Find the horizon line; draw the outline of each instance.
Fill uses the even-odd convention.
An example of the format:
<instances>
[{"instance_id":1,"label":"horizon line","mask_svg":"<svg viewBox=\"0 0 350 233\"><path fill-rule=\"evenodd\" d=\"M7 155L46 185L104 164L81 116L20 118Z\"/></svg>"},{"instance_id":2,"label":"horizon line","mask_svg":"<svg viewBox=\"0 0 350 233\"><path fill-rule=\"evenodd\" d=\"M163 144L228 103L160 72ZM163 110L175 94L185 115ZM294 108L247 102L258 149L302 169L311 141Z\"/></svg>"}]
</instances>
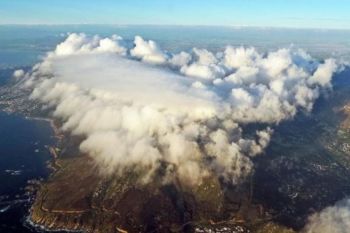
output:
<instances>
[{"instance_id":1,"label":"horizon line","mask_svg":"<svg viewBox=\"0 0 350 233\"><path fill-rule=\"evenodd\" d=\"M350 31L350 28L332 28L310 27L304 27L282 26L264 26L242 25L210 25L192 24L194 25L188 24L128 24L106 23L0 23L0 26L116 26L121 27L136 26L140 26L163 27L218 27L227 28L242 29L240 28L247 29L279 29L302 30L329 30L346 31Z\"/></svg>"}]
</instances>

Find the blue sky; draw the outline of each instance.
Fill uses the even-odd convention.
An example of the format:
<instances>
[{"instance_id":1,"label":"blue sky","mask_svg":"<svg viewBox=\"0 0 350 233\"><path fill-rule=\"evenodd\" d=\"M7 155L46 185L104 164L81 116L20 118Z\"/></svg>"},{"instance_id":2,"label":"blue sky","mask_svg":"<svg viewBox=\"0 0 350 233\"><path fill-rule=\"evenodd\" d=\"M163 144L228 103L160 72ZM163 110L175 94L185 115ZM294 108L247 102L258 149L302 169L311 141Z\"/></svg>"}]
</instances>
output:
<instances>
[{"instance_id":1,"label":"blue sky","mask_svg":"<svg viewBox=\"0 0 350 233\"><path fill-rule=\"evenodd\" d=\"M0 24L134 24L179 25L209 25L275 27L320 28L350 29L350 0L344 0L0 0Z\"/></svg>"}]
</instances>

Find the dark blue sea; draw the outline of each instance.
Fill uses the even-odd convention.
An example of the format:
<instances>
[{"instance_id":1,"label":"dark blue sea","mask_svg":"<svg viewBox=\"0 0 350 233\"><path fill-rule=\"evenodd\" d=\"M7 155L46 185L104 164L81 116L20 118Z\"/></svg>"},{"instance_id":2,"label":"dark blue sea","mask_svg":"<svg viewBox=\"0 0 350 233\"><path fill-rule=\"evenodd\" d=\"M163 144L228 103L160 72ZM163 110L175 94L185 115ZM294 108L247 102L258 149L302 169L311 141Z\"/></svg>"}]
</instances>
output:
<instances>
[{"instance_id":1,"label":"dark blue sea","mask_svg":"<svg viewBox=\"0 0 350 233\"><path fill-rule=\"evenodd\" d=\"M36 179L42 179L47 177L49 173L46 164L50 158L50 154L46 146L54 144L53 132L47 122L26 119L22 116L0 112L0 232L13 233L37 232L33 229L27 228L24 223L27 215L30 202L29 200L30 196L25 195L25 188L29 180Z\"/></svg>"},{"instance_id":2,"label":"dark blue sea","mask_svg":"<svg viewBox=\"0 0 350 233\"><path fill-rule=\"evenodd\" d=\"M48 178L50 171L47 165L51 158L51 154L49 153L48 146L55 145L56 142L53 131L48 121L29 119L24 116L14 113L9 113L5 112L0 109L0 233L19 233L40 232L39 230L30 225L27 219L33 195L28 195L26 188L32 181L38 181ZM0 69L0 85L6 85L10 79L13 69L5 68Z\"/></svg>"}]
</instances>

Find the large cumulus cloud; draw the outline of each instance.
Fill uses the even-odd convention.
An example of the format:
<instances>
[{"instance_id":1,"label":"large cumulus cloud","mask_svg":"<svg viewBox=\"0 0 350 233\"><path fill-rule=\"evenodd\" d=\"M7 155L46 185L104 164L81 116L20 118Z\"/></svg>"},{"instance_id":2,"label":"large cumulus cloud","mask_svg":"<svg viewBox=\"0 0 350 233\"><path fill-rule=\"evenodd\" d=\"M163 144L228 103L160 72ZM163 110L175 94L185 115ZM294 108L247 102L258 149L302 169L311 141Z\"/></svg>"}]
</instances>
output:
<instances>
[{"instance_id":1,"label":"large cumulus cloud","mask_svg":"<svg viewBox=\"0 0 350 233\"><path fill-rule=\"evenodd\" d=\"M282 49L266 54L260 54L253 48L235 47L227 47L222 53L214 54L208 50L195 48L190 51L173 54L163 50L153 41L149 41L137 36L132 47L127 47L122 38L113 35L111 38L89 37L83 34L70 34L66 40L58 45L42 62L33 67L32 71L25 75L23 82L24 87L33 89L31 98L41 102L44 106L52 109L53 116L61 120L63 124L62 129L84 138L80 146L81 151L93 157L103 173L123 172L127 169L133 169L140 174L140 181L147 182L161 174L163 182L171 182L175 177L184 183L191 184L196 183L209 174L214 174L228 182L238 183L251 173L253 166L251 158L263 152L270 140L273 125L293 117L299 109L310 111L322 88L331 88L331 76L337 69L336 61L329 59L320 63L301 50ZM255 135L245 136L244 126L253 123L263 123L267 127L256 131Z\"/></svg>"}]
</instances>

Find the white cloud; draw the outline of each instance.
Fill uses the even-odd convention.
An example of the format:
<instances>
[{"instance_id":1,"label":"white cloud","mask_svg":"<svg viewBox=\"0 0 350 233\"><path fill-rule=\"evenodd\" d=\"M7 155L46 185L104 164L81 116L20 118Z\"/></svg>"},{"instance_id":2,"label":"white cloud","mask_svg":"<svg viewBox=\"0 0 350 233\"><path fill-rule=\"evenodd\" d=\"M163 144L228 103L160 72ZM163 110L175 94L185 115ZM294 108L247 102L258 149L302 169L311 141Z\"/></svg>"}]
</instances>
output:
<instances>
[{"instance_id":1,"label":"white cloud","mask_svg":"<svg viewBox=\"0 0 350 233\"><path fill-rule=\"evenodd\" d=\"M167 58L166 54L161 50L155 42L151 40L147 41L145 41L142 37L138 36L136 36L134 42L135 46L134 48L130 50L130 54L135 57L140 58L142 61L155 64L162 64L166 62Z\"/></svg>"},{"instance_id":2,"label":"white cloud","mask_svg":"<svg viewBox=\"0 0 350 233\"><path fill-rule=\"evenodd\" d=\"M193 62L190 64L186 63L180 68L180 72L190 77L198 78L206 80L212 80L216 78L221 78L225 75L226 71L223 66L219 65L219 61L214 54L205 49L200 49L194 48L192 57L194 57Z\"/></svg>"},{"instance_id":3,"label":"white cloud","mask_svg":"<svg viewBox=\"0 0 350 233\"><path fill-rule=\"evenodd\" d=\"M302 51L284 49L270 53L265 56L257 53L254 48L238 48L228 47L222 57L203 49L193 49L191 53L181 52L175 55L162 51L154 41L146 41L140 37L135 37L135 47L127 50L122 39L116 36L102 39L97 36L91 38L83 34L70 34L66 40L62 43L28 74L24 86L34 88L31 97L53 108L53 116L64 122L62 129L85 138L80 146L81 151L88 153L105 173L120 172L132 168L142 173L141 182L148 182L161 169L164 182L170 182L175 176L184 183L193 184L200 182L203 177L211 173L224 178L227 182L238 183L251 172L253 165L250 158L263 152L268 145L272 134L271 127L283 120L293 117L300 108L310 111L322 88L331 86L331 78L337 67L333 59L320 64ZM260 131L248 138L243 137L243 125L256 122L271 124L264 130Z\"/></svg>"},{"instance_id":4,"label":"white cloud","mask_svg":"<svg viewBox=\"0 0 350 233\"><path fill-rule=\"evenodd\" d=\"M182 66L180 70L180 72L187 76L192 77L209 80L212 80L218 77L218 76L222 77L225 73L221 68L213 64L207 65L203 65L198 63L194 63L188 66Z\"/></svg>"},{"instance_id":5,"label":"white cloud","mask_svg":"<svg viewBox=\"0 0 350 233\"><path fill-rule=\"evenodd\" d=\"M114 35L110 38L106 38L102 39L98 36L92 38L88 38L85 34L79 34L73 33L69 34L65 41L57 45L57 46L54 52L49 54L49 56L65 56L77 54L97 52L108 52L112 53L125 54L126 50L127 49L123 46L123 42L121 37Z\"/></svg>"},{"instance_id":6,"label":"white cloud","mask_svg":"<svg viewBox=\"0 0 350 233\"><path fill-rule=\"evenodd\" d=\"M322 86L326 86L330 85L332 74L337 67L337 64L336 64L334 59L327 59L324 64L321 64L317 69L310 79L309 78L309 83L314 84L318 84Z\"/></svg>"},{"instance_id":7,"label":"white cloud","mask_svg":"<svg viewBox=\"0 0 350 233\"><path fill-rule=\"evenodd\" d=\"M337 203L333 206L325 208L325 209L318 213L314 214L310 216L309 221L305 228L302 232L309 233L348 233L350 228L350 201L348 198Z\"/></svg>"},{"instance_id":8,"label":"white cloud","mask_svg":"<svg viewBox=\"0 0 350 233\"><path fill-rule=\"evenodd\" d=\"M199 64L205 65L216 64L218 61L214 54L205 49L203 49L193 48L193 53L196 58L196 62Z\"/></svg>"},{"instance_id":9,"label":"white cloud","mask_svg":"<svg viewBox=\"0 0 350 233\"><path fill-rule=\"evenodd\" d=\"M18 80L24 77L25 75L25 74L24 70L20 69L19 70L15 70L13 74L13 77L17 80Z\"/></svg>"},{"instance_id":10,"label":"white cloud","mask_svg":"<svg viewBox=\"0 0 350 233\"><path fill-rule=\"evenodd\" d=\"M225 51L224 62L227 67L234 68L238 68L248 66L252 66L257 62L255 61L260 59L260 56L254 48L248 48L240 47L236 48L231 46L228 46Z\"/></svg>"},{"instance_id":11,"label":"white cloud","mask_svg":"<svg viewBox=\"0 0 350 233\"><path fill-rule=\"evenodd\" d=\"M185 66L190 63L191 59L192 61L192 57L189 53L185 52L181 51L183 52L181 52L177 54L173 55L169 61L169 62L172 66L179 67Z\"/></svg>"}]
</instances>

